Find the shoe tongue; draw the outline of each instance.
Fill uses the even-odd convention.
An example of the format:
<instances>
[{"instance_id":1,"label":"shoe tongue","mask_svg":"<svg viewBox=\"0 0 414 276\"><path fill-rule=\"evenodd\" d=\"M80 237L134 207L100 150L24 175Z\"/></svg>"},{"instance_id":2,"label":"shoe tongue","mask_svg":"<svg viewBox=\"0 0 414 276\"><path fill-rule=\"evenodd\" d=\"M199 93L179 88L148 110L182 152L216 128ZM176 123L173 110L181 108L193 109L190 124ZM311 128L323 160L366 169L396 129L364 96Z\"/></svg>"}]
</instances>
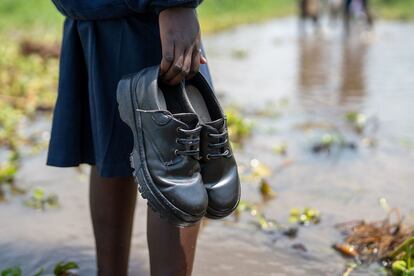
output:
<instances>
[{"instance_id":1,"label":"shoe tongue","mask_svg":"<svg viewBox=\"0 0 414 276\"><path fill-rule=\"evenodd\" d=\"M197 115L193 113L179 113L177 114L173 114L173 117L178 121L182 123L187 126L188 129L193 129L197 126L199 121Z\"/></svg>"},{"instance_id":2,"label":"shoe tongue","mask_svg":"<svg viewBox=\"0 0 414 276\"><path fill-rule=\"evenodd\" d=\"M220 132L224 126L224 118L219 118L221 119L217 119L217 120L205 123L208 126L216 130L218 131L216 132Z\"/></svg>"}]
</instances>

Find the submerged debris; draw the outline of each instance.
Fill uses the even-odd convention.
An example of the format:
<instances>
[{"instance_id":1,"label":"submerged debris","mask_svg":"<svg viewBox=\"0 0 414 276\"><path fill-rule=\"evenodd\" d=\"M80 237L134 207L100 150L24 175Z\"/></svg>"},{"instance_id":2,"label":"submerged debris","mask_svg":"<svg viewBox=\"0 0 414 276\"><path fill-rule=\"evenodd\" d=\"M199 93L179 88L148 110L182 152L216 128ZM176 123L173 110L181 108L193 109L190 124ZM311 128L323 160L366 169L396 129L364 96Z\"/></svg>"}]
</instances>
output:
<instances>
[{"instance_id":1,"label":"submerged debris","mask_svg":"<svg viewBox=\"0 0 414 276\"><path fill-rule=\"evenodd\" d=\"M343 243L334 245L334 248L342 254L352 257L356 257L360 261L364 263L369 263L383 260L390 256L388 255L407 239L414 235L414 227L409 227L403 224L398 209L392 209L385 220L375 222L355 221L339 224L335 226L343 232L346 237ZM391 222L391 216L395 214L397 218L396 222Z\"/></svg>"},{"instance_id":2,"label":"submerged debris","mask_svg":"<svg viewBox=\"0 0 414 276\"><path fill-rule=\"evenodd\" d=\"M60 54L60 47L59 43L55 42L56 43L43 43L27 39L20 41L20 47L21 53L23 56L27 56L33 54L37 55L44 59L53 58L58 58Z\"/></svg>"}]
</instances>

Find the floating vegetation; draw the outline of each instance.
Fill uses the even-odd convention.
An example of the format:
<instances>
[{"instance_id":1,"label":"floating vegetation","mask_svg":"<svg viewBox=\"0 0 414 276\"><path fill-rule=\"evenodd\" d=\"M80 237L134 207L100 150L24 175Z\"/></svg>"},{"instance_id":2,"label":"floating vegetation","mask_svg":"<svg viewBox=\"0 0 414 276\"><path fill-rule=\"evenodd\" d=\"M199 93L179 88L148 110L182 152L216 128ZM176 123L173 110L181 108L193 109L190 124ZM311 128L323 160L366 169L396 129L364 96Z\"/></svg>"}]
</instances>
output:
<instances>
[{"instance_id":1,"label":"floating vegetation","mask_svg":"<svg viewBox=\"0 0 414 276\"><path fill-rule=\"evenodd\" d=\"M42 187L38 187L33 190L31 195L28 199L24 201L24 204L28 207L39 210L45 210L51 208L55 208L59 207L59 203L58 196L52 193L48 195Z\"/></svg>"},{"instance_id":2,"label":"floating vegetation","mask_svg":"<svg viewBox=\"0 0 414 276\"><path fill-rule=\"evenodd\" d=\"M287 143L281 142L283 143L278 143L274 145L273 146L272 148L275 153L282 156L286 156L287 154L287 150L288 148Z\"/></svg>"},{"instance_id":3,"label":"floating vegetation","mask_svg":"<svg viewBox=\"0 0 414 276\"><path fill-rule=\"evenodd\" d=\"M349 112L345 115L347 122L349 122L357 133L362 133L364 130L366 126L367 120L367 116L361 113L357 112Z\"/></svg>"},{"instance_id":4,"label":"floating vegetation","mask_svg":"<svg viewBox=\"0 0 414 276\"><path fill-rule=\"evenodd\" d=\"M303 209L293 208L290 211L290 213L289 222L294 223L300 224L301 225L318 224L320 221L320 213L317 209L311 208L307 208L307 207Z\"/></svg>"},{"instance_id":5,"label":"floating vegetation","mask_svg":"<svg viewBox=\"0 0 414 276\"><path fill-rule=\"evenodd\" d=\"M271 186L267 180L263 178L262 178L260 182L260 188L259 186L260 193L263 199L264 200L268 200L272 199L276 197L276 193L273 190Z\"/></svg>"},{"instance_id":6,"label":"floating vegetation","mask_svg":"<svg viewBox=\"0 0 414 276\"><path fill-rule=\"evenodd\" d=\"M245 50L241 49L233 49L231 52L231 56L236 59L241 59L239 60L247 58L248 54L249 53Z\"/></svg>"},{"instance_id":7,"label":"floating vegetation","mask_svg":"<svg viewBox=\"0 0 414 276\"><path fill-rule=\"evenodd\" d=\"M357 146L354 142L351 142L347 141L344 135L338 131L334 131L336 132L331 132L323 134L319 140L313 144L311 148L313 153L318 154L318 153L322 153L324 152L329 153L335 150L339 150L348 149L354 150L358 147Z\"/></svg>"},{"instance_id":8,"label":"floating vegetation","mask_svg":"<svg viewBox=\"0 0 414 276\"><path fill-rule=\"evenodd\" d=\"M79 269L79 265L75 262L69 261L70 262L65 262L61 261L56 264L54 268L53 275L58 276L73 276L78 275L77 270ZM23 275L23 271L20 266L16 266L14 267L10 267L5 269L1 271L1 276L17 276L28 275L27 273ZM40 276L44 275L45 271L45 270L42 266L41 268L31 275L36 276Z\"/></svg>"},{"instance_id":9,"label":"floating vegetation","mask_svg":"<svg viewBox=\"0 0 414 276\"><path fill-rule=\"evenodd\" d=\"M16 266L17 267L10 267L5 269L1 271L1 276L21 276L22 274L22 270L21 268Z\"/></svg>"},{"instance_id":10,"label":"floating vegetation","mask_svg":"<svg viewBox=\"0 0 414 276\"><path fill-rule=\"evenodd\" d=\"M239 112L234 109L227 109L226 113L229 135L230 138L232 143L236 145L236 146L241 144L247 137L251 135L253 125L252 122L244 118L243 117Z\"/></svg>"},{"instance_id":11,"label":"floating vegetation","mask_svg":"<svg viewBox=\"0 0 414 276\"><path fill-rule=\"evenodd\" d=\"M403 224L401 218L397 209L392 209L385 220L375 222L355 221L339 224L336 226L346 236L344 242L339 244L334 245L334 248L343 255L355 258L360 262L365 263L370 263L387 259L394 259L401 254L404 255L402 251L391 253L405 241L414 235L414 227L409 227ZM395 223L391 221L391 215L395 215L397 219Z\"/></svg>"},{"instance_id":12,"label":"floating vegetation","mask_svg":"<svg viewBox=\"0 0 414 276\"><path fill-rule=\"evenodd\" d=\"M20 148L24 145L29 144L36 148L37 142L24 138L19 129L24 118L32 118L39 111L51 111L55 101L58 69L58 59L59 45L55 43L50 44L43 42L35 42L28 40L23 40L20 42L15 39L1 39L2 43L0 50L0 152L9 152L9 158L0 162L0 201L5 200L5 195L7 188L14 194L20 194L24 191L17 187L14 182L15 176L20 166Z\"/></svg>"},{"instance_id":13,"label":"floating vegetation","mask_svg":"<svg viewBox=\"0 0 414 276\"><path fill-rule=\"evenodd\" d=\"M76 271L75 270L79 269L79 267L77 263L73 262L62 262L64 261L57 263L54 269L54 274L57 276L67 276L76 275Z\"/></svg>"},{"instance_id":14,"label":"floating vegetation","mask_svg":"<svg viewBox=\"0 0 414 276\"><path fill-rule=\"evenodd\" d=\"M265 164L257 159L253 159L250 161L251 175L253 178L262 179L271 175L271 169Z\"/></svg>"},{"instance_id":15,"label":"floating vegetation","mask_svg":"<svg viewBox=\"0 0 414 276\"><path fill-rule=\"evenodd\" d=\"M296 237L298 230L296 227L292 227L281 224L276 221L276 220L266 217L264 213L259 210L259 206L255 204L248 202L244 200L241 200L234 214L238 221L242 213L249 213L254 219L253 224L257 226L261 230L267 232L271 232L278 231L284 235L292 238Z\"/></svg>"},{"instance_id":16,"label":"floating vegetation","mask_svg":"<svg viewBox=\"0 0 414 276\"><path fill-rule=\"evenodd\" d=\"M19 166L19 157L18 153L14 151L9 151L8 157L6 161L0 163L0 202L5 201L6 199L6 192L7 188L11 193L16 195L25 193L25 191L17 186L14 182L15 177L17 173Z\"/></svg>"},{"instance_id":17,"label":"floating vegetation","mask_svg":"<svg viewBox=\"0 0 414 276\"><path fill-rule=\"evenodd\" d=\"M377 118L373 117L368 117L367 115L357 112L348 112L345 116L346 120L351 126L355 132L359 134L363 134L369 131L371 132L375 132L377 130L378 126L378 122Z\"/></svg>"}]
</instances>

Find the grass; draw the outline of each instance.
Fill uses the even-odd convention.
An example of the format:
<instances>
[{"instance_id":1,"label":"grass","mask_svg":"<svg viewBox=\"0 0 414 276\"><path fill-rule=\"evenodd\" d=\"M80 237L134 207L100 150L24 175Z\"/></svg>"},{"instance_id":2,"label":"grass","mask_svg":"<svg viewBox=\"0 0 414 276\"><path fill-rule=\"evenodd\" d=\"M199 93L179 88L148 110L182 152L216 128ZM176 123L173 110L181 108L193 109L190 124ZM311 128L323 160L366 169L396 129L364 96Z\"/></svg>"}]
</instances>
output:
<instances>
[{"instance_id":1,"label":"grass","mask_svg":"<svg viewBox=\"0 0 414 276\"><path fill-rule=\"evenodd\" d=\"M296 6L296 1L292 0L213 0L205 0L199 9L199 14L202 27L205 32L212 32L217 31L240 24L262 21L270 18L290 15L294 13Z\"/></svg>"},{"instance_id":2,"label":"grass","mask_svg":"<svg viewBox=\"0 0 414 276\"><path fill-rule=\"evenodd\" d=\"M199 7L199 13L201 24L206 32L216 31L243 23L262 21L272 17L285 16L293 13L295 6L293 0L207 0ZM29 28L39 29L47 33L57 34L61 29L63 18L56 10L50 0L0 0L0 31L10 30L10 29L22 31Z\"/></svg>"},{"instance_id":3,"label":"grass","mask_svg":"<svg viewBox=\"0 0 414 276\"><path fill-rule=\"evenodd\" d=\"M263 21L271 18L291 15L295 14L297 0L205 0L199 9L199 15L202 27L204 32L214 32L240 24ZM40 30L42 35L46 35L55 36L60 33L62 27L63 17L58 13L50 0L0 0L0 32L8 31L14 34L23 32L27 32L27 29L34 30ZM389 19L410 20L414 20L414 0L372 0L377 17Z\"/></svg>"},{"instance_id":4,"label":"grass","mask_svg":"<svg viewBox=\"0 0 414 276\"><path fill-rule=\"evenodd\" d=\"M63 22L63 17L57 12L52 3L51 0L0 0L0 32L17 33L26 32L29 30L41 30L43 34L57 35L61 30Z\"/></svg>"},{"instance_id":5,"label":"grass","mask_svg":"<svg viewBox=\"0 0 414 276\"><path fill-rule=\"evenodd\" d=\"M373 0L374 8L376 17L387 19L398 20L414 20L414 0Z\"/></svg>"}]
</instances>

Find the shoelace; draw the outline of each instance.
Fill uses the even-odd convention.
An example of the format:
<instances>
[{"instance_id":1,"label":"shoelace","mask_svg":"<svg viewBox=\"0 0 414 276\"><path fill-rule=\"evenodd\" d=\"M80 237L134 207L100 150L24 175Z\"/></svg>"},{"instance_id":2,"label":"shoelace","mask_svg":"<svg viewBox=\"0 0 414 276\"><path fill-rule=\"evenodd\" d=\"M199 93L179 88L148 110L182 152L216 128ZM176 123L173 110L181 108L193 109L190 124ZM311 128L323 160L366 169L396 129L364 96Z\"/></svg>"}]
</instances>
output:
<instances>
[{"instance_id":1,"label":"shoelace","mask_svg":"<svg viewBox=\"0 0 414 276\"><path fill-rule=\"evenodd\" d=\"M199 134L201 130L201 126L199 126L195 128L190 130L183 129L179 127L176 132L184 134L186 138L177 138L176 141L177 144L185 146L185 150L179 150L177 149L174 151L175 155L190 156L194 157L194 158L198 159L199 155L199 145L200 141ZM194 139L193 135L198 135Z\"/></svg>"},{"instance_id":2,"label":"shoelace","mask_svg":"<svg viewBox=\"0 0 414 276\"><path fill-rule=\"evenodd\" d=\"M230 152L229 148L227 148L222 152L220 152L224 149L228 142L228 135L227 130L225 130L221 133L216 134L214 133L208 133L208 137L214 138L219 140L218 142L214 143L210 143L209 142L208 147L214 149L218 149L221 151L218 153L210 153L206 155L206 158L209 159L213 158L214 159L224 157L228 157L230 153Z\"/></svg>"}]
</instances>

